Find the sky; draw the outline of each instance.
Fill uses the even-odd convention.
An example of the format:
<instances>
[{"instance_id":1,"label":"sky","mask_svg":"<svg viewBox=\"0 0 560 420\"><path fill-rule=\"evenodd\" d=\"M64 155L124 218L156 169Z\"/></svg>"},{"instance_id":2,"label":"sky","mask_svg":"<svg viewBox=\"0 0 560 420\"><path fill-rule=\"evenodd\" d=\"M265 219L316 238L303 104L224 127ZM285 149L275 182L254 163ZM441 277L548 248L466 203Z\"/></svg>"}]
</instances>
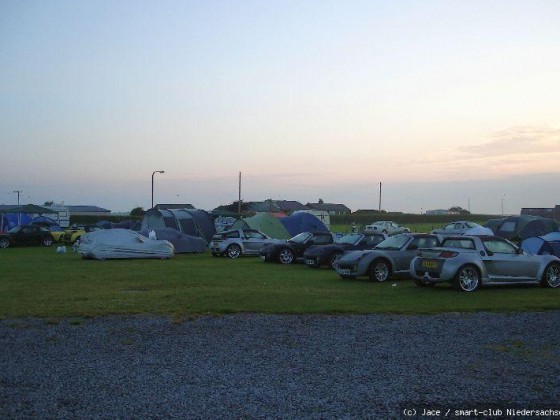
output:
<instances>
[{"instance_id":1,"label":"sky","mask_svg":"<svg viewBox=\"0 0 560 420\"><path fill-rule=\"evenodd\" d=\"M50 201L72 205L96 205L118 212L150 207L152 171L165 170L154 175L154 203L189 203L206 210L238 200L238 173L242 174L241 196L246 202L273 199L342 203L354 210L379 208L379 182L382 182L381 207L387 211L420 212L459 206L479 214L518 214L521 207L552 207L560 202L560 4L557 0L452 1L330 0L151 0L5 0L0 5L0 204L16 204L18 189L22 204Z\"/></svg>"}]
</instances>

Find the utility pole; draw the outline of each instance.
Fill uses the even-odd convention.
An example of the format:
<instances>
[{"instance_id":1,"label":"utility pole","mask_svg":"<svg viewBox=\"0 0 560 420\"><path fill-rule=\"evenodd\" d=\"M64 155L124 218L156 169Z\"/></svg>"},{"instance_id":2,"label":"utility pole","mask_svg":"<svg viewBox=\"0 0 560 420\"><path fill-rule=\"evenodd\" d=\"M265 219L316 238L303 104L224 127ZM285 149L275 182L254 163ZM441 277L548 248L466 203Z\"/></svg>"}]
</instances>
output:
<instances>
[{"instance_id":1,"label":"utility pole","mask_svg":"<svg viewBox=\"0 0 560 420\"><path fill-rule=\"evenodd\" d=\"M382 184L383 183L379 182L379 212L381 212L382 193Z\"/></svg>"},{"instance_id":2,"label":"utility pole","mask_svg":"<svg viewBox=\"0 0 560 420\"><path fill-rule=\"evenodd\" d=\"M19 207L20 203L20 194L24 191L20 190L14 190L13 193L17 193L17 204Z\"/></svg>"},{"instance_id":3,"label":"utility pole","mask_svg":"<svg viewBox=\"0 0 560 420\"><path fill-rule=\"evenodd\" d=\"M242 174L240 170L239 174L239 178L238 195L238 214L241 214L241 180Z\"/></svg>"}]
</instances>

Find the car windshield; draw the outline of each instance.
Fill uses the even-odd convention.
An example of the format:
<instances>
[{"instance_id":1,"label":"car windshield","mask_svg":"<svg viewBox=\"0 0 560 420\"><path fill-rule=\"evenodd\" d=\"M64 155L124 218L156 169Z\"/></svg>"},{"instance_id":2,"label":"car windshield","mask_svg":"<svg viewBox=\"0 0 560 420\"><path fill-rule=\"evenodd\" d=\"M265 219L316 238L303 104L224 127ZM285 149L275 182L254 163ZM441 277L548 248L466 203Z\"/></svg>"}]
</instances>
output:
<instances>
[{"instance_id":1,"label":"car windshield","mask_svg":"<svg viewBox=\"0 0 560 420\"><path fill-rule=\"evenodd\" d=\"M295 236L289 240L289 242L298 243L305 243L311 236L312 238L312 234L308 232L304 232Z\"/></svg>"},{"instance_id":2,"label":"car windshield","mask_svg":"<svg viewBox=\"0 0 560 420\"><path fill-rule=\"evenodd\" d=\"M401 249L409 240L409 237L404 235L397 235L389 238L383 241L374 248L378 249L395 250Z\"/></svg>"},{"instance_id":3,"label":"car windshield","mask_svg":"<svg viewBox=\"0 0 560 420\"><path fill-rule=\"evenodd\" d=\"M349 244L353 245L360 241L363 235L359 234L349 234L339 238L337 238L336 243L341 244Z\"/></svg>"}]
</instances>

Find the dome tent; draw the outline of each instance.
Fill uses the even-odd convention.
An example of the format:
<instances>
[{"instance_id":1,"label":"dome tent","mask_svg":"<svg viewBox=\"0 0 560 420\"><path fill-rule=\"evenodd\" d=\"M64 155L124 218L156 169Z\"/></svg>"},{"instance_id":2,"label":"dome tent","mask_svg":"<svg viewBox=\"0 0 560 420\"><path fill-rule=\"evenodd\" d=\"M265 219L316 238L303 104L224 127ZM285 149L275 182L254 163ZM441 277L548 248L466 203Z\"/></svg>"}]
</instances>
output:
<instances>
[{"instance_id":1,"label":"dome tent","mask_svg":"<svg viewBox=\"0 0 560 420\"><path fill-rule=\"evenodd\" d=\"M302 212L303 213L296 213L290 216L286 217L280 219L280 221L292 237L300 233L305 232L327 232L329 231L323 223L315 216L311 214Z\"/></svg>"},{"instance_id":2,"label":"dome tent","mask_svg":"<svg viewBox=\"0 0 560 420\"><path fill-rule=\"evenodd\" d=\"M558 231L558 225L554 220L535 216L523 215L520 216L513 216L501 219L499 223L492 221L492 226L490 226L488 222L484 227L489 227L494 231L496 236L499 236L512 241L519 242L526 238L534 236L541 236L550 232Z\"/></svg>"},{"instance_id":3,"label":"dome tent","mask_svg":"<svg viewBox=\"0 0 560 420\"><path fill-rule=\"evenodd\" d=\"M275 239L290 239L290 234L286 228L282 224L279 219L266 212L259 212L253 216L243 219L238 220L232 224L231 229L252 229L257 230Z\"/></svg>"},{"instance_id":4,"label":"dome tent","mask_svg":"<svg viewBox=\"0 0 560 420\"><path fill-rule=\"evenodd\" d=\"M552 232L545 235L536 237L530 237L523 240L520 245L523 250L528 253L532 255L554 255L560 257L560 232Z\"/></svg>"},{"instance_id":5,"label":"dome tent","mask_svg":"<svg viewBox=\"0 0 560 420\"><path fill-rule=\"evenodd\" d=\"M145 230L171 228L188 235L196 236L204 238L208 243L215 233L215 228L209 213L203 210L191 209L150 209L145 214L142 221L141 229Z\"/></svg>"}]
</instances>

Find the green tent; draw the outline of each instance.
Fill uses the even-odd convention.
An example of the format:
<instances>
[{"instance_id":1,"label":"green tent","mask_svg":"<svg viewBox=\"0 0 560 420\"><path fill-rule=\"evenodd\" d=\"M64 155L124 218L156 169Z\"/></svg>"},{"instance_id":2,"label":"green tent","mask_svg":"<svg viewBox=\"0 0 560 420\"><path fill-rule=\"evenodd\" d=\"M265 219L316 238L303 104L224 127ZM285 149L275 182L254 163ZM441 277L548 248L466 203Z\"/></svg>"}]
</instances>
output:
<instances>
[{"instance_id":1,"label":"green tent","mask_svg":"<svg viewBox=\"0 0 560 420\"><path fill-rule=\"evenodd\" d=\"M233 224L232 229L254 229L260 231L273 238L278 239L289 239L290 235L278 218L274 217L268 213L263 212L247 218L238 220Z\"/></svg>"}]
</instances>

